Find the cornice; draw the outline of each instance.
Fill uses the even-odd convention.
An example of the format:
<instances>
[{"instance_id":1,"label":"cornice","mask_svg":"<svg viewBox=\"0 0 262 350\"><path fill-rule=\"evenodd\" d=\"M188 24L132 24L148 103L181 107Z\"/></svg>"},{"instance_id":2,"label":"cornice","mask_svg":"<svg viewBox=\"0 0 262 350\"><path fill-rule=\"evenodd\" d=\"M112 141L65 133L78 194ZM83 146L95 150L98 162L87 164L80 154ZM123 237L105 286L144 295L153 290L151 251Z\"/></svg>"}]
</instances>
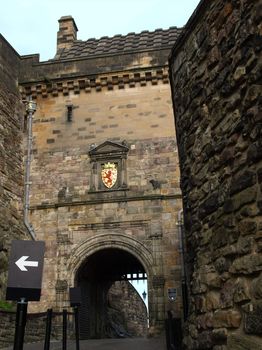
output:
<instances>
[{"instance_id":1,"label":"cornice","mask_svg":"<svg viewBox=\"0 0 262 350\"><path fill-rule=\"evenodd\" d=\"M180 193L176 193L178 194L168 195L161 195L161 194L138 196L127 197L123 196L124 197L106 198L98 198L89 200L77 201L69 201L53 203L40 204L38 205L30 206L30 210L37 210L50 209L62 207L83 206L98 204L109 203L127 202L134 201L138 201L159 200L163 200L182 199L182 197Z\"/></svg>"},{"instance_id":2,"label":"cornice","mask_svg":"<svg viewBox=\"0 0 262 350\"><path fill-rule=\"evenodd\" d=\"M20 86L20 91L23 97L31 95L34 100L39 96L46 98L49 96L55 97L59 95L68 96L71 90L75 94L79 94L81 90L91 94L92 91L99 92L104 89L109 90L129 88L133 88L137 86L147 86L147 84L156 85L160 82L167 85L169 82L169 78L168 67L151 69L140 72L127 72L112 74L103 74L91 77L84 77L43 82L22 84Z\"/></svg>"}]
</instances>

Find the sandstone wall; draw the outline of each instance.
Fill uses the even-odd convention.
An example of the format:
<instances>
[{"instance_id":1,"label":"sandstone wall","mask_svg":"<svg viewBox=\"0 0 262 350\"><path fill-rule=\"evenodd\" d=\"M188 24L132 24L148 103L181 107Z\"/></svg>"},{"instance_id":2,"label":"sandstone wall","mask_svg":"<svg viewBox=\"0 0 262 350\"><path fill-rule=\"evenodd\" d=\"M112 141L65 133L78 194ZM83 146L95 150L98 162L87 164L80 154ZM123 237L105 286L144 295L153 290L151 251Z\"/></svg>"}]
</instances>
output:
<instances>
[{"instance_id":1,"label":"sandstone wall","mask_svg":"<svg viewBox=\"0 0 262 350\"><path fill-rule=\"evenodd\" d=\"M23 121L24 112L18 90L18 77L20 60L19 56L0 34L0 299L5 299L5 293L6 273L8 266L8 251L10 247L10 243L12 239L18 239L29 238L26 234L22 219L23 168L22 159L22 143Z\"/></svg>"},{"instance_id":2,"label":"sandstone wall","mask_svg":"<svg viewBox=\"0 0 262 350\"><path fill-rule=\"evenodd\" d=\"M44 310L51 305L60 309L68 300L68 287L73 285L77 266L91 253L90 247L100 244L101 249L107 245L121 249L133 239L133 246L129 246L131 255L141 243L145 252L149 250L153 264L147 266L150 271L149 292L150 316L158 325L163 323L167 310L172 309L178 318L181 314L180 269L180 257L177 218L181 205L179 185L179 170L170 92L170 87L166 79L161 76L159 80L118 85L111 88L107 85L97 88L64 90L36 94L38 107L34 118L33 131L33 149L31 202L31 219L38 239L45 240L47 246L41 304L31 305L31 310ZM129 149L126 162L127 189L95 192L91 187L92 164L89 155L90 147L98 146L108 140L125 144ZM169 302L167 293L168 288L177 288L178 294L176 302ZM67 120L67 105L72 105L72 121ZM117 243L120 236L123 243Z\"/></svg>"},{"instance_id":3,"label":"sandstone wall","mask_svg":"<svg viewBox=\"0 0 262 350\"><path fill-rule=\"evenodd\" d=\"M257 1L202 1L188 23L182 36L175 46L170 59L170 66L181 170L188 263L189 265L188 278L190 282L190 312L186 323L184 340L187 349L261 349L262 345L262 288L262 264L261 243L262 223L261 219L262 209L261 177L262 172L261 85L261 2Z\"/></svg>"}]
</instances>

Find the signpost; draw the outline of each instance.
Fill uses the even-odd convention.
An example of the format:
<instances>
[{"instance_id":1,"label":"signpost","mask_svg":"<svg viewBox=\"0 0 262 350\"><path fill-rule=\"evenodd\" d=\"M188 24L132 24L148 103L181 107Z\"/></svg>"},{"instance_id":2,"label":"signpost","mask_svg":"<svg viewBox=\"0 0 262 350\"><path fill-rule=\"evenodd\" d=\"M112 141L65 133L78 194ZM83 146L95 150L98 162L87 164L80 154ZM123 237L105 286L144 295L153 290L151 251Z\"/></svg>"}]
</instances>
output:
<instances>
[{"instance_id":1,"label":"signpost","mask_svg":"<svg viewBox=\"0 0 262 350\"><path fill-rule=\"evenodd\" d=\"M7 300L19 300L24 297L28 301L40 301L42 278L44 255L45 243L42 241L13 240L12 243L10 256L8 277L6 297Z\"/></svg>"},{"instance_id":2,"label":"signpost","mask_svg":"<svg viewBox=\"0 0 262 350\"><path fill-rule=\"evenodd\" d=\"M41 241L28 241L14 240L12 242L9 265L6 298L8 300L18 301L17 307L14 346L14 350L23 350L23 344L27 312L27 301L39 301L41 294L42 275L43 269L44 255L45 243Z\"/></svg>"},{"instance_id":3,"label":"signpost","mask_svg":"<svg viewBox=\"0 0 262 350\"><path fill-rule=\"evenodd\" d=\"M76 346L76 350L78 350L80 349L79 340L79 312L78 308L81 304L81 288L79 287L74 287L69 289L70 302L70 306L74 308L75 327L75 332Z\"/></svg>"}]
</instances>

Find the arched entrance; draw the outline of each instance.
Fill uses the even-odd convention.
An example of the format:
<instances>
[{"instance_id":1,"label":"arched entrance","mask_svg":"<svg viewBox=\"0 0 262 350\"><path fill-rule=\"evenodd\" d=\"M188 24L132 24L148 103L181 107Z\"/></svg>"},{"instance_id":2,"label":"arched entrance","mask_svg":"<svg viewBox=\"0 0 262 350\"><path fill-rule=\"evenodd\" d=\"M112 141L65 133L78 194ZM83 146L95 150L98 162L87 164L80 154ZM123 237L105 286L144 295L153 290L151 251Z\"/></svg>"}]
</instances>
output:
<instances>
[{"instance_id":1,"label":"arched entrance","mask_svg":"<svg viewBox=\"0 0 262 350\"><path fill-rule=\"evenodd\" d=\"M103 233L87 239L73 249L72 253L68 262L68 267L70 286L80 286L83 291L83 305L82 309L87 309L82 313L81 328L82 336L87 338L104 336L104 331L108 324L103 315L107 315L108 299L108 292L114 281L122 281L124 276L133 272L146 273L148 285L148 306L149 326L155 326L159 312L157 298L162 292L157 292L152 285L153 280L157 270L150 245L147 245L131 236L118 233L106 234Z\"/></svg>"},{"instance_id":2,"label":"arched entrance","mask_svg":"<svg viewBox=\"0 0 262 350\"><path fill-rule=\"evenodd\" d=\"M141 335L141 329L147 330L147 310L142 300L132 286L127 280L127 276L146 276L146 272L141 262L133 255L123 249L115 248L106 248L97 251L86 258L82 263L78 269L75 278L75 285L80 286L82 294L82 304L80 312L80 332L82 339L113 337L122 337L135 335ZM136 317L137 326L130 329L130 323ZM114 293L111 292L113 286Z\"/></svg>"}]
</instances>

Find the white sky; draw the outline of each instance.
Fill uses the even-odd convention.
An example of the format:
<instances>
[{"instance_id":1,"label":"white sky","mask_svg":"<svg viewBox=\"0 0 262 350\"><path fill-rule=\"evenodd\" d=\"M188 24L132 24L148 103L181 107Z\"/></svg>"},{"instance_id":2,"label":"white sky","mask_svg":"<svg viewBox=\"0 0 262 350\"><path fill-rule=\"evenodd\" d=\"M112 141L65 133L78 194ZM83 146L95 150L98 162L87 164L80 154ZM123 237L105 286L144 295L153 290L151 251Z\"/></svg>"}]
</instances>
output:
<instances>
[{"instance_id":1,"label":"white sky","mask_svg":"<svg viewBox=\"0 0 262 350\"><path fill-rule=\"evenodd\" d=\"M145 303L148 309L148 289L147 280L130 280L130 282L137 291L142 299ZM143 295L144 291L146 293L146 297L144 300Z\"/></svg>"},{"instance_id":2,"label":"white sky","mask_svg":"<svg viewBox=\"0 0 262 350\"><path fill-rule=\"evenodd\" d=\"M99 38L103 36L112 36L118 34L126 34L130 32L134 32L138 33L144 30L152 31L159 28L166 29L172 26L182 27L187 21L199 2L199 0L6 0L0 0L1 9L0 14L0 32L5 38L16 50L21 55L40 53L40 60L42 61L50 59L54 57L56 49L56 37L58 29L58 19L63 16L70 15L74 17L78 30L78 39L83 40L90 38Z\"/></svg>"}]
</instances>

